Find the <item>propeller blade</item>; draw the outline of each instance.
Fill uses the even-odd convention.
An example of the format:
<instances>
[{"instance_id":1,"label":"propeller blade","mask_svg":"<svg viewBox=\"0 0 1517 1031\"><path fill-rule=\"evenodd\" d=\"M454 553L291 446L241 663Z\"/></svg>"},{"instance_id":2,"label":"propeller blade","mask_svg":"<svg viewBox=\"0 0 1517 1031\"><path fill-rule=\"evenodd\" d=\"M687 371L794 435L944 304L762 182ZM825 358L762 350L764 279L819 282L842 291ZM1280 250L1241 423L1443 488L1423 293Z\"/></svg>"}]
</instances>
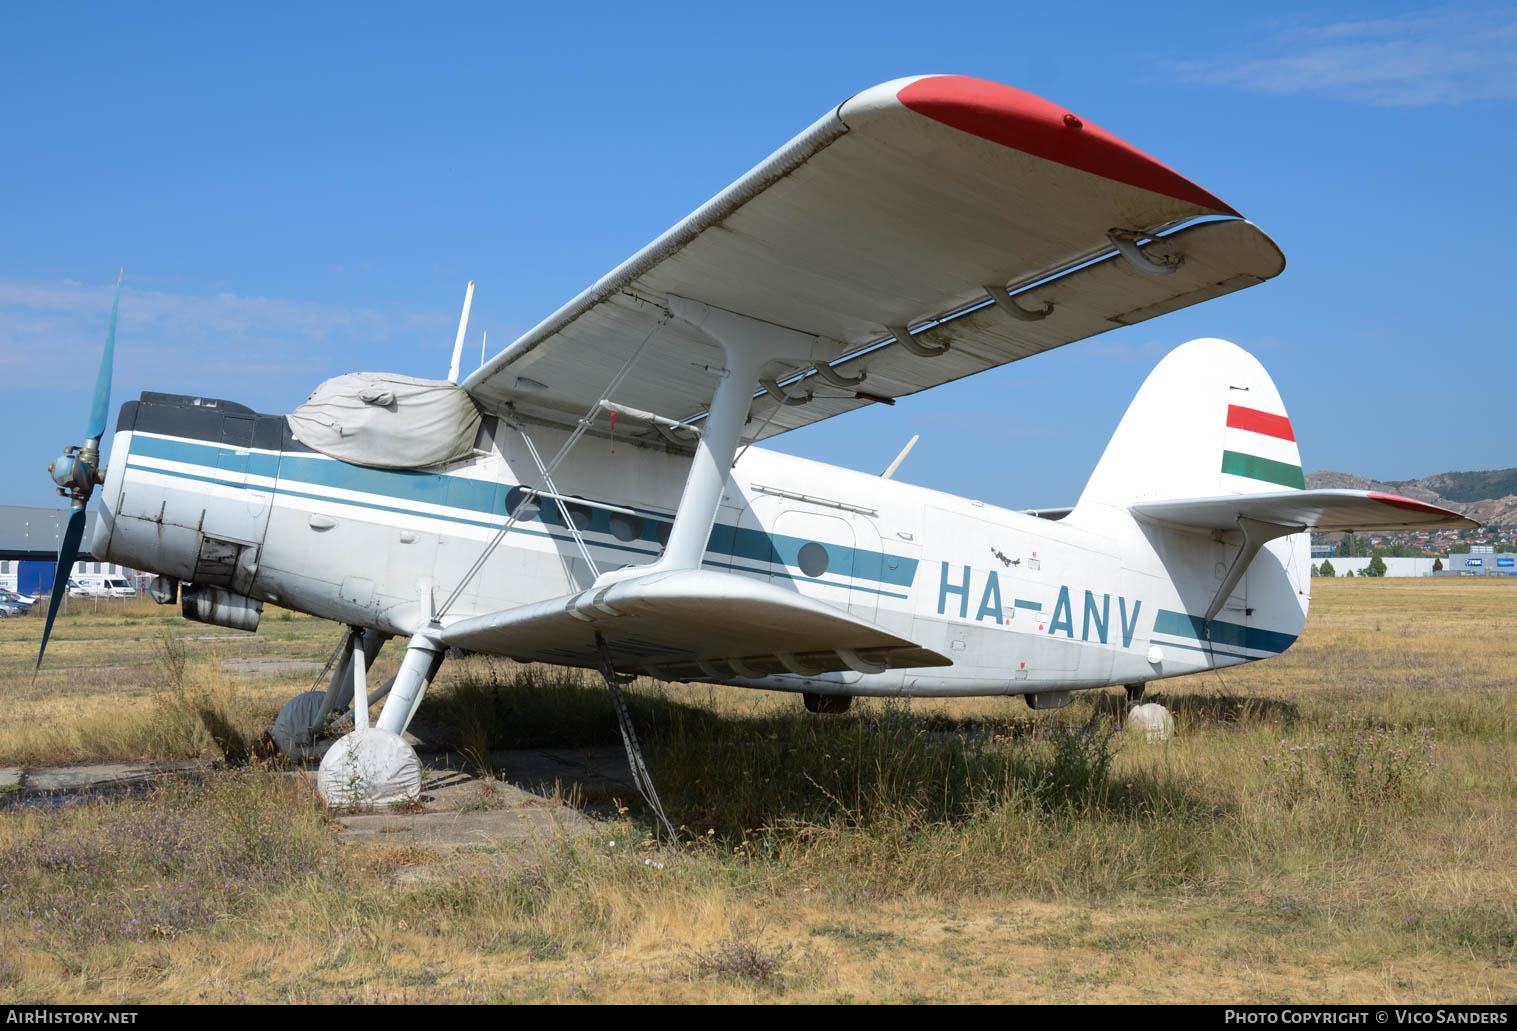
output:
<instances>
[{"instance_id":1,"label":"propeller blade","mask_svg":"<svg viewBox=\"0 0 1517 1031\"><path fill-rule=\"evenodd\" d=\"M99 441L105 430L110 398L113 369L114 345L121 284L122 272L118 272L118 278L106 342L98 372L89 426L85 438Z\"/></svg>"},{"instance_id":2,"label":"propeller blade","mask_svg":"<svg viewBox=\"0 0 1517 1031\"><path fill-rule=\"evenodd\" d=\"M77 507L72 512L59 550L54 579L53 587L34 673L39 670L61 600L67 592L67 584L78 553L86 521L86 513L83 507Z\"/></svg>"}]
</instances>

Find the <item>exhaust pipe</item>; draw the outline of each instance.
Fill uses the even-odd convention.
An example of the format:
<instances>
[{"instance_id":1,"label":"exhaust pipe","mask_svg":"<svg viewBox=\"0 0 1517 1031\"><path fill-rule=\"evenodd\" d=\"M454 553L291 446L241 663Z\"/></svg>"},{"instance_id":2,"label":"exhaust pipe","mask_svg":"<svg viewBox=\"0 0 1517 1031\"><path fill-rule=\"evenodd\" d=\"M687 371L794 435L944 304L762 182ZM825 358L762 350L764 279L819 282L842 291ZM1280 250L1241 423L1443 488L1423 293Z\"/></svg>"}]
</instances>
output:
<instances>
[{"instance_id":1,"label":"exhaust pipe","mask_svg":"<svg viewBox=\"0 0 1517 1031\"><path fill-rule=\"evenodd\" d=\"M259 624L263 605L262 601L239 595L218 587L194 584L185 584L182 590L182 613L185 618L207 624L251 632L255 632Z\"/></svg>"}]
</instances>

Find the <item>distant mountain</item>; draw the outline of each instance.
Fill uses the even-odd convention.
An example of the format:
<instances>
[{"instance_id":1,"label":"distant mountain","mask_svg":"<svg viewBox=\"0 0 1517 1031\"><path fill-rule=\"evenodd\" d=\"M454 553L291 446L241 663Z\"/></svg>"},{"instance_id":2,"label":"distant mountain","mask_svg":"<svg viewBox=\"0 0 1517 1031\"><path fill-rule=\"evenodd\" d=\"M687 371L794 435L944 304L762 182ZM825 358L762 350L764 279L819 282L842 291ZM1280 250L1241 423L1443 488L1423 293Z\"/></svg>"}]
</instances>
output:
<instances>
[{"instance_id":1,"label":"distant mountain","mask_svg":"<svg viewBox=\"0 0 1517 1031\"><path fill-rule=\"evenodd\" d=\"M1448 508L1486 525L1517 525L1517 468L1503 470L1444 473L1408 481L1376 481L1356 475L1331 471L1313 472L1305 477L1309 488L1353 489L1391 492Z\"/></svg>"},{"instance_id":2,"label":"distant mountain","mask_svg":"<svg viewBox=\"0 0 1517 1031\"><path fill-rule=\"evenodd\" d=\"M1462 502L1474 502L1517 495L1517 468L1501 470L1476 472L1454 472L1435 475L1415 482L1438 493L1448 500Z\"/></svg>"}]
</instances>

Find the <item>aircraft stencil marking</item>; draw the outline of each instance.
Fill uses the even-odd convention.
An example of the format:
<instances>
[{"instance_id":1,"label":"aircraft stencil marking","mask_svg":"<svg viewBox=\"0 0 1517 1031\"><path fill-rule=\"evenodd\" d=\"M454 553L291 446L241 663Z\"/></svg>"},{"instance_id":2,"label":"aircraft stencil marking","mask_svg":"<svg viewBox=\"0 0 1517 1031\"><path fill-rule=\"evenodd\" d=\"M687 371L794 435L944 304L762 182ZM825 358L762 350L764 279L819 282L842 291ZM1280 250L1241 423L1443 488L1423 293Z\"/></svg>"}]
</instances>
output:
<instances>
[{"instance_id":1,"label":"aircraft stencil marking","mask_svg":"<svg viewBox=\"0 0 1517 1031\"><path fill-rule=\"evenodd\" d=\"M1007 567L1009 568L1020 565L1021 561L1020 559L1013 560L997 549L993 547L991 549L993 555Z\"/></svg>"}]
</instances>

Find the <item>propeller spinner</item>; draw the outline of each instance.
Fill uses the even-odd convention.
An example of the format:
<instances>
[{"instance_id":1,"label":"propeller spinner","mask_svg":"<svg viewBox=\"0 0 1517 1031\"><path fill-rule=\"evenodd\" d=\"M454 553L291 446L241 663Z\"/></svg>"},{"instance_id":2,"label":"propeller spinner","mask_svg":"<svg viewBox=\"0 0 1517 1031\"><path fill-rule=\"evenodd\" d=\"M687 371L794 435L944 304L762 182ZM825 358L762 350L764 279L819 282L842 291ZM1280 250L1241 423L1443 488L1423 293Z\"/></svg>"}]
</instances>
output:
<instances>
[{"instance_id":1,"label":"propeller spinner","mask_svg":"<svg viewBox=\"0 0 1517 1031\"><path fill-rule=\"evenodd\" d=\"M96 486L104 480L104 470L100 468L100 443L104 433L108 413L113 366L114 346L122 274L119 272L107 337L97 377L90 418L83 445L69 447L48 467L60 494L71 499L69 520L59 549L50 599L36 666L39 671L61 599L67 590L67 583L78 553L86 521L86 508Z\"/></svg>"}]
</instances>

